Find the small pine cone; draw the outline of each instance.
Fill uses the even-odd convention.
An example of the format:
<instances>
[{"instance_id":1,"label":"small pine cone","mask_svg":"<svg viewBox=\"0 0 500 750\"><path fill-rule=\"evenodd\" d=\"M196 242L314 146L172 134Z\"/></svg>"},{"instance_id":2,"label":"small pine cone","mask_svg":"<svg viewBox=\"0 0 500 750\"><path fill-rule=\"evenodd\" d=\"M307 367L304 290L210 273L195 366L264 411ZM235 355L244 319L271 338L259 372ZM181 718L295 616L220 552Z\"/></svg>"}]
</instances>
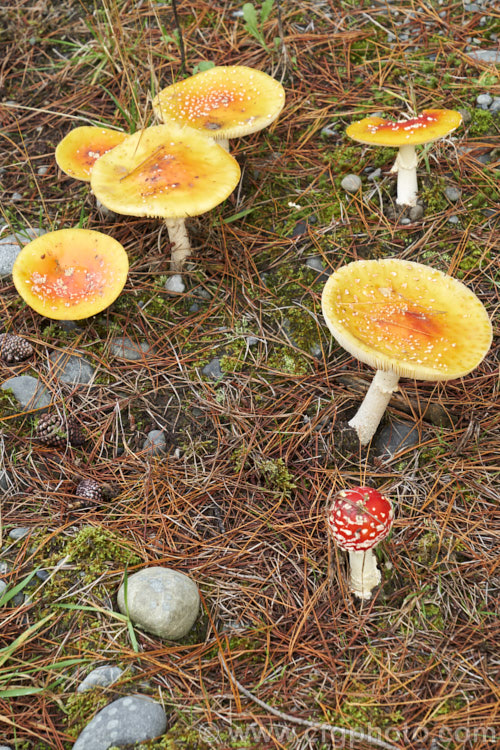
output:
<instances>
[{"instance_id":1,"label":"small pine cone","mask_svg":"<svg viewBox=\"0 0 500 750\"><path fill-rule=\"evenodd\" d=\"M0 358L9 364L19 362L29 358L33 353L33 348L27 340L19 336L6 333L0 334Z\"/></svg>"},{"instance_id":2,"label":"small pine cone","mask_svg":"<svg viewBox=\"0 0 500 750\"><path fill-rule=\"evenodd\" d=\"M103 493L99 484L93 478L85 478L79 482L75 492L75 495L79 498L85 499L96 503L101 502L103 498Z\"/></svg>"},{"instance_id":3,"label":"small pine cone","mask_svg":"<svg viewBox=\"0 0 500 750\"><path fill-rule=\"evenodd\" d=\"M78 423L71 419L66 420L58 414L45 413L38 420L35 427L35 435L43 444L53 447L60 448L64 448L68 443L72 445L82 445L85 441L84 433Z\"/></svg>"}]
</instances>

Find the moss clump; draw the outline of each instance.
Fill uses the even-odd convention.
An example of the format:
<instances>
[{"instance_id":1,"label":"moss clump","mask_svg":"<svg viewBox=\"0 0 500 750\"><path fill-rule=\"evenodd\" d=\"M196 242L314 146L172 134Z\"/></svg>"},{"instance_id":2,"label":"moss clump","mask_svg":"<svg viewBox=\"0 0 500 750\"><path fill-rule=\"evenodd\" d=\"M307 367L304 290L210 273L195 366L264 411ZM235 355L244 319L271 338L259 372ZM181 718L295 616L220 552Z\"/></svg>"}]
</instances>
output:
<instances>
[{"instance_id":1,"label":"moss clump","mask_svg":"<svg viewBox=\"0 0 500 750\"><path fill-rule=\"evenodd\" d=\"M308 364L307 359L290 347L284 346L276 346L266 361L269 368L284 374L298 376L305 375L308 371Z\"/></svg>"},{"instance_id":2,"label":"moss clump","mask_svg":"<svg viewBox=\"0 0 500 750\"><path fill-rule=\"evenodd\" d=\"M496 121L493 113L487 110L477 109L472 110L468 110L471 117L471 121L468 126L468 134L472 137L480 137L486 135L492 135L498 133L499 129L498 122L498 117Z\"/></svg>"},{"instance_id":3,"label":"moss clump","mask_svg":"<svg viewBox=\"0 0 500 750\"><path fill-rule=\"evenodd\" d=\"M459 267L456 273L458 278L463 278L468 271L475 270L482 270L484 264L491 259L491 255L490 251L485 251L480 245L470 240L467 244L463 259L459 262Z\"/></svg>"},{"instance_id":4,"label":"moss clump","mask_svg":"<svg viewBox=\"0 0 500 750\"><path fill-rule=\"evenodd\" d=\"M448 206L448 204L444 192L446 184L444 178L438 178L430 184L425 185L421 191L422 198L429 213L437 213L445 210Z\"/></svg>"},{"instance_id":5,"label":"moss clump","mask_svg":"<svg viewBox=\"0 0 500 750\"><path fill-rule=\"evenodd\" d=\"M125 567L125 565L135 565L140 562L140 558L132 552L130 548L116 535L100 527L86 526L78 534L66 543L64 553L80 570L84 574L83 581L90 582L103 572L111 567Z\"/></svg>"},{"instance_id":6,"label":"moss clump","mask_svg":"<svg viewBox=\"0 0 500 750\"><path fill-rule=\"evenodd\" d=\"M265 485L271 489L278 491L285 497L290 497L292 490L296 488L293 475L288 469L283 459L280 458L276 459L266 459L262 460L258 463L258 467L264 480Z\"/></svg>"},{"instance_id":7,"label":"moss clump","mask_svg":"<svg viewBox=\"0 0 500 750\"><path fill-rule=\"evenodd\" d=\"M64 705L64 709L66 713L65 719L65 723L70 731L74 736L78 736L95 714L110 702L109 694L105 694L104 689L97 687L82 693L76 693L69 695Z\"/></svg>"}]
</instances>

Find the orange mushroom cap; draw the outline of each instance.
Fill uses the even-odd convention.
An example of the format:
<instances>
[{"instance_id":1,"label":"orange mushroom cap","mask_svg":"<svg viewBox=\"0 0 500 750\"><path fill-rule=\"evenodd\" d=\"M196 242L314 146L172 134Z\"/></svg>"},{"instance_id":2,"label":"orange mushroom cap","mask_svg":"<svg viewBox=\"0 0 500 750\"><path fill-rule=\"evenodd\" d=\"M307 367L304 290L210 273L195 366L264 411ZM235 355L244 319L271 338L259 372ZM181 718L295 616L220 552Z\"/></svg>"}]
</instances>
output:
<instances>
[{"instance_id":1,"label":"orange mushroom cap","mask_svg":"<svg viewBox=\"0 0 500 750\"><path fill-rule=\"evenodd\" d=\"M101 127L83 126L74 129L65 136L56 148L55 155L56 161L60 169L70 176L83 181L90 181L91 172L96 160L122 142L129 136L125 133Z\"/></svg>"},{"instance_id":2,"label":"orange mushroom cap","mask_svg":"<svg viewBox=\"0 0 500 750\"><path fill-rule=\"evenodd\" d=\"M118 296L126 281L128 269L128 257L122 245L112 237L96 231L76 228L55 231L42 235L26 245L18 255L13 267L13 280L18 292L28 305L41 315L58 320L77 320L92 316L109 306Z\"/></svg>"},{"instance_id":3,"label":"orange mushroom cap","mask_svg":"<svg viewBox=\"0 0 500 750\"><path fill-rule=\"evenodd\" d=\"M406 145L420 145L434 141L449 134L461 124L462 116L458 111L443 109L426 109L417 117L406 120L393 121L377 117L368 117L353 123L346 130L346 134L355 140L365 144L382 146L399 147Z\"/></svg>"},{"instance_id":4,"label":"orange mushroom cap","mask_svg":"<svg viewBox=\"0 0 500 750\"><path fill-rule=\"evenodd\" d=\"M153 126L137 132L96 162L91 177L91 187L97 199L109 209L123 215L173 218L182 218L202 214L224 201L237 185L240 175L240 169L236 160L214 141L205 137L194 129L172 124Z\"/></svg>"},{"instance_id":5,"label":"orange mushroom cap","mask_svg":"<svg viewBox=\"0 0 500 750\"><path fill-rule=\"evenodd\" d=\"M488 351L492 341L492 326L484 306L474 293L462 283L440 271L418 263L392 259L357 261L341 267L330 276L323 290L322 304L325 320L332 334L344 348L359 360L380 370L394 372L401 376L434 381L441 381L460 377L469 373L480 363Z\"/></svg>"},{"instance_id":6,"label":"orange mushroom cap","mask_svg":"<svg viewBox=\"0 0 500 750\"><path fill-rule=\"evenodd\" d=\"M216 139L239 137L255 132L267 126L277 118L283 108L285 101L285 93L282 85L272 77L261 71L244 66L216 66L165 88L156 97L153 102L154 111L158 118L164 122L172 121L195 128Z\"/></svg>"}]
</instances>

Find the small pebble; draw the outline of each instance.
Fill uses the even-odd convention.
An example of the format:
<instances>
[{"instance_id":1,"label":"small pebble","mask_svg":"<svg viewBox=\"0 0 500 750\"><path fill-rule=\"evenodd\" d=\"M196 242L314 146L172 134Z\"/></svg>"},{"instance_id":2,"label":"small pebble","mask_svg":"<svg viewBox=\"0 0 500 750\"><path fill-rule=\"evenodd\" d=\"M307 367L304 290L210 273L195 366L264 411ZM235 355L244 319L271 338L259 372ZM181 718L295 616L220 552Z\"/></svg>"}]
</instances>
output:
<instances>
[{"instance_id":1,"label":"small pebble","mask_svg":"<svg viewBox=\"0 0 500 750\"><path fill-rule=\"evenodd\" d=\"M67 352L55 351L50 354L51 374L62 382L70 384L85 384L91 381L95 372L95 368L82 356L78 354L70 354Z\"/></svg>"},{"instance_id":2,"label":"small pebble","mask_svg":"<svg viewBox=\"0 0 500 750\"><path fill-rule=\"evenodd\" d=\"M489 110L490 112L495 114L500 112L500 97L494 97L492 104L490 106Z\"/></svg>"},{"instance_id":3,"label":"small pebble","mask_svg":"<svg viewBox=\"0 0 500 750\"><path fill-rule=\"evenodd\" d=\"M349 174L344 177L341 182L341 187L347 192L351 193L355 193L361 189L362 182L359 176L353 174Z\"/></svg>"},{"instance_id":4,"label":"small pebble","mask_svg":"<svg viewBox=\"0 0 500 750\"><path fill-rule=\"evenodd\" d=\"M30 527L18 527L13 529L9 533L9 537L13 540L19 540L23 538L28 535L30 531Z\"/></svg>"},{"instance_id":5,"label":"small pebble","mask_svg":"<svg viewBox=\"0 0 500 750\"><path fill-rule=\"evenodd\" d=\"M224 373L221 368L220 361L219 357L214 357L208 364L204 366L202 370L202 374L208 377L215 379L219 379L223 377Z\"/></svg>"},{"instance_id":6,"label":"small pebble","mask_svg":"<svg viewBox=\"0 0 500 750\"><path fill-rule=\"evenodd\" d=\"M335 136L337 135L337 126L334 122L322 128L321 133L321 135L328 137Z\"/></svg>"},{"instance_id":7,"label":"small pebble","mask_svg":"<svg viewBox=\"0 0 500 750\"><path fill-rule=\"evenodd\" d=\"M0 387L4 390L11 390L13 395L23 408L24 411L29 410L42 410L49 406L52 400L50 393L40 380L31 376L25 375L14 377L5 380Z\"/></svg>"},{"instance_id":8,"label":"small pebble","mask_svg":"<svg viewBox=\"0 0 500 750\"><path fill-rule=\"evenodd\" d=\"M454 224L455 225L459 223L459 218L455 215L451 215L448 219L448 223Z\"/></svg>"},{"instance_id":9,"label":"small pebble","mask_svg":"<svg viewBox=\"0 0 500 750\"><path fill-rule=\"evenodd\" d=\"M476 61L495 64L500 63L500 51L496 49L487 49L483 50L472 50L467 52L467 56L471 58Z\"/></svg>"},{"instance_id":10,"label":"small pebble","mask_svg":"<svg viewBox=\"0 0 500 750\"><path fill-rule=\"evenodd\" d=\"M133 361L137 361L142 360L145 356L153 351L149 344L145 342L137 343L126 336L121 337L115 337L111 339L109 347L111 355L117 357Z\"/></svg>"},{"instance_id":11,"label":"small pebble","mask_svg":"<svg viewBox=\"0 0 500 750\"><path fill-rule=\"evenodd\" d=\"M46 174L49 170L49 167L44 165L42 166L40 166L37 171L38 175L42 176Z\"/></svg>"},{"instance_id":12,"label":"small pebble","mask_svg":"<svg viewBox=\"0 0 500 750\"><path fill-rule=\"evenodd\" d=\"M419 434L414 424L396 421L381 428L377 435L373 445L376 455L381 456L391 456L403 450L413 447L419 443Z\"/></svg>"},{"instance_id":13,"label":"small pebble","mask_svg":"<svg viewBox=\"0 0 500 750\"><path fill-rule=\"evenodd\" d=\"M462 192L461 190L452 186L450 186L445 188L444 192L447 199L452 202L456 202L461 198Z\"/></svg>"},{"instance_id":14,"label":"small pebble","mask_svg":"<svg viewBox=\"0 0 500 750\"><path fill-rule=\"evenodd\" d=\"M103 665L92 670L77 687L77 693L82 693L92 689L95 687L107 687L117 681L123 673L123 670L117 667L109 665Z\"/></svg>"},{"instance_id":15,"label":"small pebble","mask_svg":"<svg viewBox=\"0 0 500 750\"><path fill-rule=\"evenodd\" d=\"M382 169L378 168L370 172L370 173L367 179L371 181L374 181L380 178L381 174L381 170Z\"/></svg>"},{"instance_id":16,"label":"small pebble","mask_svg":"<svg viewBox=\"0 0 500 750\"><path fill-rule=\"evenodd\" d=\"M155 456L163 455L166 451L166 439L163 431L157 429L149 432L143 444L143 450L148 452L150 455Z\"/></svg>"},{"instance_id":17,"label":"small pebble","mask_svg":"<svg viewBox=\"0 0 500 750\"><path fill-rule=\"evenodd\" d=\"M324 269L324 264L320 256L312 256L305 259L305 265L321 273Z\"/></svg>"},{"instance_id":18,"label":"small pebble","mask_svg":"<svg viewBox=\"0 0 500 750\"><path fill-rule=\"evenodd\" d=\"M401 219L400 222L401 225L409 225L411 222L410 218L405 217Z\"/></svg>"},{"instance_id":19,"label":"small pebble","mask_svg":"<svg viewBox=\"0 0 500 750\"><path fill-rule=\"evenodd\" d=\"M482 109L487 110L493 101L493 97L490 94L486 93L485 94L481 94L476 97L476 103L478 107Z\"/></svg>"},{"instance_id":20,"label":"small pebble","mask_svg":"<svg viewBox=\"0 0 500 750\"><path fill-rule=\"evenodd\" d=\"M182 277L180 274L175 274L167 279L164 286L165 290L171 293L178 293L180 294L185 292L186 287Z\"/></svg>"},{"instance_id":21,"label":"small pebble","mask_svg":"<svg viewBox=\"0 0 500 750\"><path fill-rule=\"evenodd\" d=\"M410 209L409 214L409 218L412 222L420 220L423 217L424 213L424 209L422 205L417 204Z\"/></svg>"},{"instance_id":22,"label":"small pebble","mask_svg":"<svg viewBox=\"0 0 500 750\"><path fill-rule=\"evenodd\" d=\"M22 194L18 192L14 192L11 198L12 202L18 202L22 200L23 198Z\"/></svg>"}]
</instances>

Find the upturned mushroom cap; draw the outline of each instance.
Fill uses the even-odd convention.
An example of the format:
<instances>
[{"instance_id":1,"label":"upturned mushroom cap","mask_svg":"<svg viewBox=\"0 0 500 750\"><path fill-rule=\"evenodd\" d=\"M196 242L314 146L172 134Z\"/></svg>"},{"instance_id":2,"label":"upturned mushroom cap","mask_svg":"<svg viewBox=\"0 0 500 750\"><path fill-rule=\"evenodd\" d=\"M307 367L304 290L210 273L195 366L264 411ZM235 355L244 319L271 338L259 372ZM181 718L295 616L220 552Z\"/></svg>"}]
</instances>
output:
<instances>
[{"instance_id":1,"label":"upturned mushroom cap","mask_svg":"<svg viewBox=\"0 0 500 750\"><path fill-rule=\"evenodd\" d=\"M336 340L357 359L379 370L391 371L401 376L426 380L439 381L460 377L472 371L482 360L488 351L492 340L492 327L485 308L475 294L462 283L439 271L418 263L395 259L354 261L340 268L330 276L323 290L322 304L325 321Z\"/></svg>"},{"instance_id":2,"label":"upturned mushroom cap","mask_svg":"<svg viewBox=\"0 0 500 750\"><path fill-rule=\"evenodd\" d=\"M446 136L459 126L462 121L462 116L458 111L443 109L426 109L417 117L405 120L393 121L377 117L368 117L354 123L347 127L346 134L355 140L370 145L396 147L425 144Z\"/></svg>"},{"instance_id":3,"label":"upturned mushroom cap","mask_svg":"<svg viewBox=\"0 0 500 750\"><path fill-rule=\"evenodd\" d=\"M386 497L376 490L368 487L359 487L339 492L332 503L328 517L328 525L331 533L338 546L344 550L355 551L365 551L372 548L387 536L392 526L394 515L391 501Z\"/></svg>"},{"instance_id":4,"label":"upturned mushroom cap","mask_svg":"<svg viewBox=\"0 0 500 750\"><path fill-rule=\"evenodd\" d=\"M91 173L91 187L98 200L111 210L123 215L173 218L182 218L199 215L213 208L227 198L237 185L240 175L239 164L222 147L191 128L179 126L174 123L167 125L158 125L137 132L97 161Z\"/></svg>"},{"instance_id":5,"label":"upturned mushroom cap","mask_svg":"<svg viewBox=\"0 0 500 750\"><path fill-rule=\"evenodd\" d=\"M120 293L126 281L128 269L128 260L126 252L120 243L111 237L97 231L75 228L55 231L42 235L26 245L17 256L13 269L13 280L19 294L36 312L49 318L61 320L78 320L94 315L109 306Z\"/></svg>"},{"instance_id":6,"label":"upturned mushroom cap","mask_svg":"<svg viewBox=\"0 0 500 750\"><path fill-rule=\"evenodd\" d=\"M55 152L56 161L60 169L70 176L83 181L90 181L90 175L96 160L122 142L129 136L125 133L101 127L83 126L74 129L68 133L58 145Z\"/></svg>"},{"instance_id":7,"label":"upturned mushroom cap","mask_svg":"<svg viewBox=\"0 0 500 750\"><path fill-rule=\"evenodd\" d=\"M154 99L153 106L156 116L164 122L173 121L195 128L217 139L239 137L255 132L267 126L277 118L283 108L285 101L285 93L282 85L266 73L244 66L217 66L164 88Z\"/></svg>"}]
</instances>

